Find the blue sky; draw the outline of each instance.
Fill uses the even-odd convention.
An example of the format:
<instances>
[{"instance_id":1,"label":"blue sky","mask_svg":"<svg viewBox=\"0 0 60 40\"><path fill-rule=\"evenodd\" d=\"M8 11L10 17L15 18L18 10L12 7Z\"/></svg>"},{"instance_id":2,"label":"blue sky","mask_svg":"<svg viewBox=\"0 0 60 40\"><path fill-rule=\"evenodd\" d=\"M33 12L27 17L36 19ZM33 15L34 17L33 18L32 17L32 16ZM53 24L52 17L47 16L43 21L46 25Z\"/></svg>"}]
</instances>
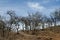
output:
<instances>
[{"instance_id":1,"label":"blue sky","mask_svg":"<svg viewBox=\"0 0 60 40\"><path fill-rule=\"evenodd\" d=\"M34 12L38 11L44 14L45 15L50 15L48 14L54 11L54 10L60 7L60 0L0 0L0 15L2 15L7 16L5 14L8 10L12 10L15 11L18 16L27 16L28 14L28 12Z\"/></svg>"}]
</instances>

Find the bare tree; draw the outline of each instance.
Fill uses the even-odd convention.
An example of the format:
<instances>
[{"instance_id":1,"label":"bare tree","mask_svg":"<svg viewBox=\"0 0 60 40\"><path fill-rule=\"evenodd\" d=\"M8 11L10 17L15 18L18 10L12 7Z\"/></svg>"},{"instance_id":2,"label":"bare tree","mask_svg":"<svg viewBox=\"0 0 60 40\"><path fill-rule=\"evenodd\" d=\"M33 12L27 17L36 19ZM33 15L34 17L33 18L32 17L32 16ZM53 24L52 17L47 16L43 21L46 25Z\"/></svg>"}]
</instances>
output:
<instances>
[{"instance_id":1,"label":"bare tree","mask_svg":"<svg viewBox=\"0 0 60 40\"><path fill-rule=\"evenodd\" d=\"M18 35L19 24L17 23L19 23L19 19L17 15L16 17L15 11L14 11L10 10L12 11L7 11L7 13L10 17L9 24L10 24L10 28L13 28L11 26L12 24L16 24L15 25L17 28L16 27L17 33ZM10 30L11 30L12 29L10 29ZM17 27L17 26L18 26L18 27Z\"/></svg>"},{"instance_id":2,"label":"bare tree","mask_svg":"<svg viewBox=\"0 0 60 40\"><path fill-rule=\"evenodd\" d=\"M60 21L60 10L58 9L56 9L50 16L52 20L53 21L55 26L56 26L56 23L59 19Z\"/></svg>"},{"instance_id":3,"label":"bare tree","mask_svg":"<svg viewBox=\"0 0 60 40\"><path fill-rule=\"evenodd\" d=\"M33 27L30 26L30 28L35 29L36 29L36 28L41 21L42 14L41 16L40 12L35 12L37 13L32 14L34 13L28 15L28 17L30 21L29 23L31 24L31 22Z\"/></svg>"},{"instance_id":4,"label":"bare tree","mask_svg":"<svg viewBox=\"0 0 60 40\"><path fill-rule=\"evenodd\" d=\"M42 20L41 24L42 22L42 31L44 29L44 25L47 21L47 16L44 15L44 17L43 15L41 20Z\"/></svg>"}]
</instances>

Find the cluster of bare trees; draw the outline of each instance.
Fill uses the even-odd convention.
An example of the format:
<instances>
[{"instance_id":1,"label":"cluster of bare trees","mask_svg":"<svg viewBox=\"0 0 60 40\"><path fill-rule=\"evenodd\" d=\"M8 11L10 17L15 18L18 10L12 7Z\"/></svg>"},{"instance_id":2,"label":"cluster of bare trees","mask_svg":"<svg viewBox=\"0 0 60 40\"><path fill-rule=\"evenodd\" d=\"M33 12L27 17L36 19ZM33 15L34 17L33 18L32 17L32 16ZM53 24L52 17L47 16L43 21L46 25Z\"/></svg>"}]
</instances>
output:
<instances>
[{"instance_id":1,"label":"cluster of bare trees","mask_svg":"<svg viewBox=\"0 0 60 40\"><path fill-rule=\"evenodd\" d=\"M4 35L4 30L10 30L9 31L9 33L12 29L12 28L13 23L16 27L17 33L18 35L19 31L18 32L20 25L19 23L21 23L23 24L22 28L24 28L21 30L34 30L40 28L41 25L43 30L46 23L47 25L48 23L48 27L50 27L54 24L55 27L56 25L56 23L60 21L60 9L59 9L57 10L52 13L50 13L52 14L48 17L44 15L41 15L43 14L39 12L33 13L29 13L28 16L24 17L20 17L16 15L15 11L10 10L12 11L7 11L7 13L10 17L10 20L8 21L3 21L3 20L0 16L0 29L2 29L3 31L3 37ZM8 19L8 18L7 17L7 19ZM7 27L7 25L8 25L8 26Z\"/></svg>"}]
</instances>

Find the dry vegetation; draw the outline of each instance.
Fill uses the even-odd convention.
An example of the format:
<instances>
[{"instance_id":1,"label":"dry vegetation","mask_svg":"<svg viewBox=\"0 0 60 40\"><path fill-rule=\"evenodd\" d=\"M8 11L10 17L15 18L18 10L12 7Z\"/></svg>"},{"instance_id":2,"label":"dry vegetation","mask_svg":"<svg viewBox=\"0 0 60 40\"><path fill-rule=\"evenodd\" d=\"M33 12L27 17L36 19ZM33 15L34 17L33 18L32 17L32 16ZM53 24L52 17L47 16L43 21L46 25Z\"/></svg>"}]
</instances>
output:
<instances>
[{"instance_id":1,"label":"dry vegetation","mask_svg":"<svg viewBox=\"0 0 60 40\"><path fill-rule=\"evenodd\" d=\"M9 32L9 35L7 30L6 32L5 30L5 34L3 38L2 34L2 30L0 30L0 40L60 40L60 26L55 27L47 28L42 31L43 30L39 30L31 31L33 30L29 31L20 31L19 34L17 34L14 32Z\"/></svg>"},{"instance_id":2,"label":"dry vegetation","mask_svg":"<svg viewBox=\"0 0 60 40\"><path fill-rule=\"evenodd\" d=\"M7 12L6 15L7 13L10 17L10 19L9 20L5 20L4 18L4 21L2 17L0 17L0 40L60 40L60 26L57 26L57 23L60 22L60 12L59 8L57 12L56 10L52 15L51 13L50 17L42 15L40 12L37 12L33 14L29 14L29 15L25 17L21 17L17 16L15 12L11 10L12 11L7 11ZM19 29L20 26L21 25L22 25L22 30L19 31L20 27ZM18 32L13 32L12 28L13 29L17 31ZM54 23L54 27L50 27L53 25ZM42 26L42 29L40 29L40 26ZM49 28L45 28L45 26L46 26ZM45 25L46 23L47 25ZM59 15L58 16L58 14L59 14ZM37 29L38 29L38 30L37 31ZM21 23L21 24L20 24L20 23Z\"/></svg>"}]
</instances>

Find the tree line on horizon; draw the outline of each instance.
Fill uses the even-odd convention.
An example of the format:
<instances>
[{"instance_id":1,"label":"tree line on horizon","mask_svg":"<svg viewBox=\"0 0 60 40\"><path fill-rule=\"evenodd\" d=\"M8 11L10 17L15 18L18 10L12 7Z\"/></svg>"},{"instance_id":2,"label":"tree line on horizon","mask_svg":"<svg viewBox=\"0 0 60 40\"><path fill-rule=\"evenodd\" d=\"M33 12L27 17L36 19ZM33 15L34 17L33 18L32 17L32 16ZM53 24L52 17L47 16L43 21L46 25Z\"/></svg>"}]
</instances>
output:
<instances>
[{"instance_id":1,"label":"tree line on horizon","mask_svg":"<svg viewBox=\"0 0 60 40\"><path fill-rule=\"evenodd\" d=\"M43 14L39 12L31 13L33 14L28 13L28 16L24 17L18 16L16 15L15 11L10 10L5 13L7 14L11 17L10 18L8 21L4 18L1 16L0 17L0 31L1 29L3 33L3 37L6 29L7 30L10 32L12 29L12 25L14 24L16 26L17 34L19 33L19 28L20 24L18 23L22 23L23 25L22 26L23 30L22 28L23 31L24 29L27 30L35 30L39 25L39 28L42 23L42 29L44 29L44 24L47 23L49 28L50 27L51 27L54 22L54 26L58 26L55 24L60 21L60 9L55 10L54 12L50 13L50 16L49 17L45 15L41 15ZM25 24L25 28L24 26ZM4 20L3 21L3 19L4 19Z\"/></svg>"}]
</instances>

